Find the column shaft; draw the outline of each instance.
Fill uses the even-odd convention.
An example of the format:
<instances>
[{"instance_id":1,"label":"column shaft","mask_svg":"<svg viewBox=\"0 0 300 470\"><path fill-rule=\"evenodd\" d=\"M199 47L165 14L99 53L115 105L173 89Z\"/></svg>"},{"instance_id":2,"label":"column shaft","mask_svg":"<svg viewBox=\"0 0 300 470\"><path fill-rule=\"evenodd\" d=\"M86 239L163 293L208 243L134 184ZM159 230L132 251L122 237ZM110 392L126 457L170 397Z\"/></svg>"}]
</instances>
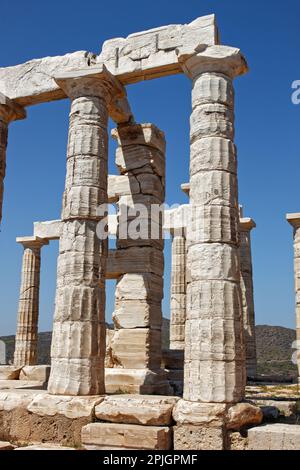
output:
<instances>
[{"instance_id":1,"label":"column shaft","mask_svg":"<svg viewBox=\"0 0 300 470\"><path fill-rule=\"evenodd\" d=\"M296 229L295 227L294 242L294 258L295 268L294 266L295 274L295 280L296 302L296 329L297 351L297 355L298 377L298 383L300 387L300 224Z\"/></svg>"},{"instance_id":2,"label":"column shaft","mask_svg":"<svg viewBox=\"0 0 300 470\"><path fill-rule=\"evenodd\" d=\"M190 271L190 276L187 288L187 307L184 391L184 399L190 401L228 403L238 402L243 398L245 386L245 362L242 331L242 313L240 283L237 170L236 151L234 143L234 93L232 79L230 75L205 70L207 64L199 58L199 67L194 67L198 58L194 56L192 66L193 89L192 98L190 176L190 199L192 220L188 227L187 241L188 245L187 261ZM216 63L213 69L218 70Z\"/></svg>"},{"instance_id":3,"label":"column shaft","mask_svg":"<svg viewBox=\"0 0 300 470\"><path fill-rule=\"evenodd\" d=\"M241 288L242 296L243 318L244 338L245 342L246 364L247 377L256 377L257 373L256 335L255 334L255 316L254 301L253 278L251 243L251 229L255 227L254 223L249 225L246 220L243 224L243 218L240 222L240 250L241 272Z\"/></svg>"},{"instance_id":4,"label":"column shaft","mask_svg":"<svg viewBox=\"0 0 300 470\"><path fill-rule=\"evenodd\" d=\"M185 333L186 311L186 242L184 236L177 236L175 233L172 240L172 256L171 279L171 299L170 306L171 310L170 329L170 349L175 350L184 350L185 346Z\"/></svg>"},{"instance_id":5,"label":"column shaft","mask_svg":"<svg viewBox=\"0 0 300 470\"><path fill-rule=\"evenodd\" d=\"M22 268L22 273L20 293L16 336L14 360L14 364L21 367L27 365L37 365L37 359L38 326L39 308L40 267L41 263L41 249L43 242L36 241L32 242L23 243L24 249Z\"/></svg>"}]
</instances>

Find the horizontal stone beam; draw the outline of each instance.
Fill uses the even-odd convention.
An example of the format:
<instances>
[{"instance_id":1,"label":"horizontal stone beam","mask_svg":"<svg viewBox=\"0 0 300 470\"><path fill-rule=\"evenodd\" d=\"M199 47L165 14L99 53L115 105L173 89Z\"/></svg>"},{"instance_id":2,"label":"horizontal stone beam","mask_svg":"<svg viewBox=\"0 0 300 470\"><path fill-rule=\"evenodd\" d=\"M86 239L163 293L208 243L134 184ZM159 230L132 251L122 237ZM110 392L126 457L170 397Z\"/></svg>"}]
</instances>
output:
<instances>
[{"instance_id":1,"label":"horizontal stone beam","mask_svg":"<svg viewBox=\"0 0 300 470\"><path fill-rule=\"evenodd\" d=\"M34 225L34 236L37 237L44 239L51 240L58 240L60 237L62 222L59 220L53 220L55 221L35 222Z\"/></svg>"},{"instance_id":2,"label":"horizontal stone beam","mask_svg":"<svg viewBox=\"0 0 300 470\"><path fill-rule=\"evenodd\" d=\"M65 98L65 94L58 86L53 77L66 71L89 67L93 67L97 62L103 63L111 73L125 85L148 79L152 79L167 75L177 74L182 72L176 53L177 48L193 50L204 45L214 45L219 44L218 31L214 14L199 18L187 25L172 25L133 34L125 38L119 38L106 41L103 46L100 56L84 51L80 51L61 56L36 59L15 66L0 68L0 92L23 106L27 106ZM121 110L128 105L120 104Z\"/></svg>"},{"instance_id":3,"label":"horizontal stone beam","mask_svg":"<svg viewBox=\"0 0 300 470\"><path fill-rule=\"evenodd\" d=\"M164 76L177 74L182 72L176 52L179 48L195 50L204 45L209 46L219 44L219 34L217 25L215 15L209 15L198 18L189 24L181 25L170 25L132 34L125 38L118 38L109 40L104 42L102 50L97 61L105 63L109 71L119 79L124 85L135 83L140 81L158 78Z\"/></svg>"}]
</instances>

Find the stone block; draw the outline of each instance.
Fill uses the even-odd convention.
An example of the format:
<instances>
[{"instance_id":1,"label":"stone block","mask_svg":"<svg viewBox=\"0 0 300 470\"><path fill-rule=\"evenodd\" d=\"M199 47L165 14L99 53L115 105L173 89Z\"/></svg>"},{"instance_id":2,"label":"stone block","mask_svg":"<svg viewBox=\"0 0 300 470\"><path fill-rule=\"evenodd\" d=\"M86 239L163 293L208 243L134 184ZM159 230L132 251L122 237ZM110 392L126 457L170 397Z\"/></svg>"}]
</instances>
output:
<instances>
[{"instance_id":1,"label":"stone block","mask_svg":"<svg viewBox=\"0 0 300 470\"><path fill-rule=\"evenodd\" d=\"M131 145L139 146L140 145L144 145L152 147L160 151L164 154L166 145L165 136L163 132L154 125L147 123L141 124L135 124L128 126L123 126L117 129L112 129L112 137L117 141L119 146L124 147Z\"/></svg>"},{"instance_id":2,"label":"stone block","mask_svg":"<svg viewBox=\"0 0 300 470\"><path fill-rule=\"evenodd\" d=\"M174 437L174 450L184 450L195 451L208 450L219 451L224 450L224 432L222 427L197 426L189 425L181 425L173 427Z\"/></svg>"},{"instance_id":3,"label":"stone block","mask_svg":"<svg viewBox=\"0 0 300 470\"><path fill-rule=\"evenodd\" d=\"M2 365L0 367L0 380L18 380L20 375L21 369L23 368L19 367Z\"/></svg>"},{"instance_id":4,"label":"stone block","mask_svg":"<svg viewBox=\"0 0 300 470\"><path fill-rule=\"evenodd\" d=\"M167 381L167 377L164 371L160 370L155 371L147 369L132 369L110 368L105 368L105 381L106 393L113 394L120 393L129 394L152 395L172 395L172 390Z\"/></svg>"},{"instance_id":5,"label":"stone block","mask_svg":"<svg viewBox=\"0 0 300 470\"><path fill-rule=\"evenodd\" d=\"M175 404L180 399L175 397L151 396L127 395L107 396L102 403L96 406L95 412L97 419L114 423L133 424L152 426L168 426L172 424L172 410Z\"/></svg>"},{"instance_id":6,"label":"stone block","mask_svg":"<svg viewBox=\"0 0 300 470\"><path fill-rule=\"evenodd\" d=\"M12 450L16 449L14 448L16 447L9 442L4 441L0 441L0 451Z\"/></svg>"},{"instance_id":7,"label":"stone block","mask_svg":"<svg viewBox=\"0 0 300 470\"><path fill-rule=\"evenodd\" d=\"M173 416L174 420L177 424L184 425L207 426L220 428L224 424L227 408L227 404L216 404L202 403L190 402L183 400L179 400L176 404L173 410Z\"/></svg>"},{"instance_id":8,"label":"stone block","mask_svg":"<svg viewBox=\"0 0 300 470\"><path fill-rule=\"evenodd\" d=\"M160 329L162 322L162 312L160 303L148 302L141 300L125 300L119 301L117 300L115 304L115 309L113 315L113 320L116 328L119 329L147 328Z\"/></svg>"},{"instance_id":9,"label":"stone block","mask_svg":"<svg viewBox=\"0 0 300 470\"><path fill-rule=\"evenodd\" d=\"M257 406L255 406L249 403L239 403L229 408L227 415L226 424L226 428L230 430L239 430L245 427L262 424L263 418L263 413L261 409Z\"/></svg>"},{"instance_id":10,"label":"stone block","mask_svg":"<svg viewBox=\"0 0 300 470\"><path fill-rule=\"evenodd\" d=\"M94 415L95 406L103 401L105 397L95 396L86 397L58 396L43 393L36 395L27 407L27 410L32 413L43 417L60 415L70 419L75 419L91 417Z\"/></svg>"},{"instance_id":11,"label":"stone block","mask_svg":"<svg viewBox=\"0 0 300 470\"><path fill-rule=\"evenodd\" d=\"M23 367L20 373L20 380L29 381L36 381L44 383L48 382L51 366L45 365L38 365L36 366L27 366Z\"/></svg>"},{"instance_id":12,"label":"stone block","mask_svg":"<svg viewBox=\"0 0 300 470\"><path fill-rule=\"evenodd\" d=\"M108 175L108 202L113 203L117 202L121 196L132 195L140 193L141 191L140 185L136 177L132 176L124 175Z\"/></svg>"},{"instance_id":13,"label":"stone block","mask_svg":"<svg viewBox=\"0 0 300 470\"><path fill-rule=\"evenodd\" d=\"M248 431L249 450L273 450L277 451L298 450L300 449L300 425L274 424L262 426L253 428Z\"/></svg>"},{"instance_id":14,"label":"stone block","mask_svg":"<svg viewBox=\"0 0 300 470\"><path fill-rule=\"evenodd\" d=\"M159 176L164 176L165 172L165 158L164 154L160 151L151 147L144 145L137 145L132 144L124 147L118 147L116 151L116 164L119 170L122 174L135 170L139 169L143 170L145 166L149 165L155 174Z\"/></svg>"},{"instance_id":15,"label":"stone block","mask_svg":"<svg viewBox=\"0 0 300 470\"><path fill-rule=\"evenodd\" d=\"M140 369L149 368L154 370L160 368L161 362L161 331L147 328L140 328L136 329L127 329L117 330L114 335L111 345L111 352L112 360L115 366L127 369L131 369L133 368Z\"/></svg>"},{"instance_id":16,"label":"stone block","mask_svg":"<svg viewBox=\"0 0 300 470\"><path fill-rule=\"evenodd\" d=\"M116 288L116 300L153 300L160 301L163 297L163 281L162 277L149 273L143 274L124 274L118 282Z\"/></svg>"},{"instance_id":17,"label":"stone block","mask_svg":"<svg viewBox=\"0 0 300 470\"><path fill-rule=\"evenodd\" d=\"M109 250L109 254L107 262L107 276L113 279L117 279L124 274L152 273L162 277L164 269L164 257L162 251L156 249L151 247L133 247L123 250Z\"/></svg>"},{"instance_id":18,"label":"stone block","mask_svg":"<svg viewBox=\"0 0 300 470\"><path fill-rule=\"evenodd\" d=\"M82 444L87 450L91 446L98 449L109 449L113 450L115 448L121 449L150 450L167 450L171 449L172 442L171 435L171 430L167 427L144 426L125 424L99 423L93 423L86 426L82 430Z\"/></svg>"}]
</instances>

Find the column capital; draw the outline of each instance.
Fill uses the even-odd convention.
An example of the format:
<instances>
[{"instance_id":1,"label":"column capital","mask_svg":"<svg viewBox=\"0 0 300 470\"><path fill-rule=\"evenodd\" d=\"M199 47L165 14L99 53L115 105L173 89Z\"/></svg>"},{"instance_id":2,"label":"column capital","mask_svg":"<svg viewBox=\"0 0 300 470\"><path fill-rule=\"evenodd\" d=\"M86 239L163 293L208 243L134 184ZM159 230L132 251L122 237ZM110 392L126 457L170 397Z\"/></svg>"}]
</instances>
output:
<instances>
[{"instance_id":1,"label":"column capital","mask_svg":"<svg viewBox=\"0 0 300 470\"><path fill-rule=\"evenodd\" d=\"M16 238L16 242L22 245L23 245L24 249L30 248L28 249L40 248L45 245L48 245L49 243L50 242L46 239L41 238L33 236L29 237L18 237Z\"/></svg>"},{"instance_id":2,"label":"column capital","mask_svg":"<svg viewBox=\"0 0 300 470\"><path fill-rule=\"evenodd\" d=\"M239 223L240 231L243 232L249 232L253 229L256 228L256 224L254 220L250 218L240 218Z\"/></svg>"},{"instance_id":3,"label":"column capital","mask_svg":"<svg viewBox=\"0 0 300 470\"><path fill-rule=\"evenodd\" d=\"M113 139L117 141L119 146L140 145L144 145L156 148L157 149L164 153L166 148L166 144L165 135L163 131L162 131L153 124L149 123L133 123L128 125L121 125L111 131L111 135Z\"/></svg>"},{"instance_id":4,"label":"column capital","mask_svg":"<svg viewBox=\"0 0 300 470\"><path fill-rule=\"evenodd\" d=\"M287 214L286 217L286 218L289 224L293 226L293 227L297 229L300 228L300 213L295 213L291 214Z\"/></svg>"},{"instance_id":5,"label":"column capital","mask_svg":"<svg viewBox=\"0 0 300 470\"><path fill-rule=\"evenodd\" d=\"M126 91L122 84L111 74L103 64L99 64L99 65L91 67L85 69L73 70L56 75L53 77L58 86L64 91L69 98L74 99L84 96L101 97L109 104L114 99L122 100L126 95Z\"/></svg>"},{"instance_id":6,"label":"column capital","mask_svg":"<svg viewBox=\"0 0 300 470\"><path fill-rule=\"evenodd\" d=\"M23 107L19 105L9 98L1 93L0 94L0 120L2 120L7 123L12 122L10 121L25 119L26 117L26 111Z\"/></svg>"},{"instance_id":7,"label":"column capital","mask_svg":"<svg viewBox=\"0 0 300 470\"><path fill-rule=\"evenodd\" d=\"M220 73L226 75L232 79L248 72L248 66L245 58L241 52L240 49L226 46L216 45L214 46L200 46L198 50L193 50L190 48L181 48L177 49L178 60L185 74L194 79L201 74L206 73Z\"/></svg>"}]
</instances>

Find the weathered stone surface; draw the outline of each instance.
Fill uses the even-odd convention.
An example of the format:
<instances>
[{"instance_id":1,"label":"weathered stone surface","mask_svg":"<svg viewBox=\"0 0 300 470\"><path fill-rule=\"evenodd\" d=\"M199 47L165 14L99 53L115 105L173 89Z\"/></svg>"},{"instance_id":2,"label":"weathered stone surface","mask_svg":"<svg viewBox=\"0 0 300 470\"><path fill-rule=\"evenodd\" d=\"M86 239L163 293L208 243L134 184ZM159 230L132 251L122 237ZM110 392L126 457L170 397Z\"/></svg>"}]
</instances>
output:
<instances>
[{"instance_id":1,"label":"weathered stone surface","mask_svg":"<svg viewBox=\"0 0 300 470\"><path fill-rule=\"evenodd\" d=\"M130 329L135 328L149 328L151 325L153 329L160 329L162 324L161 311L161 307L158 302L147 302L144 300L135 300L121 301L116 300L113 316L114 323L117 329L128 328Z\"/></svg>"},{"instance_id":2,"label":"weathered stone surface","mask_svg":"<svg viewBox=\"0 0 300 470\"><path fill-rule=\"evenodd\" d=\"M299 425L273 424L253 428L248 431L249 450L277 450L275 451L284 450L284 451L291 450L299 450L300 446L300 429Z\"/></svg>"},{"instance_id":3,"label":"weathered stone surface","mask_svg":"<svg viewBox=\"0 0 300 470\"><path fill-rule=\"evenodd\" d=\"M187 425L179 425L173 427L174 435L174 450L188 450L192 451L203 450L209 450L218 451L224 450L224 433L222 427L199 426Z\"/></svg>"},{"instance_id":4,"label":"weathered stone surface","mask_svg":"<svg viewBox=\"0 0 300 470\"><path fill-rule=\"evenodd\" d=\"M169 450L171 447L171 430L167 427L142 426L126 424L98 423L93 423L86 426L82 429L82 444L87 450L91 446L98 449L109 449L113 450L115 448L122 449Z\"/></svg>"},{"instance_id":5,"label":"weathered stone surface","mask_svg":"<svg viewBox=\"0 0 300 470\"><path fill-rule=\"evenodd\" d=\"M178 401L173 410L173 415L174 421L178 424L183 425L187 425L191 424L197 426L203 426L218 427L222 426L224 422L227 409L227 405L223 404L214 404L196 403L188 402L184 400Z\"/></svg>"},{"instance_id":6,"label":"weathered stone surface","mask_svg":"<svg viewBox=\"0 0 300 470\"><path fill-rule=\"evenodd\" d=\"M298 405L296 401L292 401L268 400L261 399L259 400L251 399L252 402L257 406L261 406L264 413L265 415L265 408L273 408L278 411L277 412L277 417L281 416L286 417L290 417L296 414L298 409Z\"/></svg>"},{"instance_id":7,"label":"weathered stone surface","mask_svg":"<svg viewBox=\"0 0 300 470\"><path fill-rule=\"evenodd\" d=\"M19 379L20 374L21 370L21 367L19 367L8 365L1 365L0 368L0 380L15 380Z\"/></svg>"},{"instance_id":8,"label":"weathered stone surface","mask_svg":"<svg viewBox=\"0 0 300 470\"><path fill-rule=\"evenodd\" d=\"M48 382L51 367L46 365L40 365L38 366L27 366L23 367L20 373L20 380L29 381L35 382L34 381L45 383Z\"/></svg>"},{"instance_id":9,"label":"weathered stone surface","mask_svg":"<svg viewBox=\"0 0 300 470\"><path fill-rule=\"evenodd\" d=\"M143 274L125 274L119 281L116 287L116 298L122 300L151 300L155 299L157 300L161 300L163 296L163 282L161 277L148 273Z\"/></svg>"},{"instance_id":10,"label":"weathered stone surface","mask_svg":"<svg viewBox=\"0 0 300 470\"><path fill-rule=\"evenodd\" d=\"M247 403L239 403L234 406L229 408L227 416L227 421L226 425L227 429L232 430L239 430L245 426L258 425L262 423L263 418L263 414L262 410L258 407Z\"/></svg>"},{"instance_id":11,"label":"weathered stone surface","mask_svg":"<svg viewBox=\"0 0 300 470\"><path fill-rule=\"evenodd\" d=\"M97 419L114 423L137 424L151 426L167 426L172 424L172 410L175 404L180 399L175 397L149 396L122 395L120 396L108 396L101 404L96 406L95 412Z\"/></svg>"},{"instance_id":12,"label":"weathered stone surface","mask_svg":"<svg viewBox=\"0 0 300 470\"><path fill-rule=\"evenodd\" d=\"M36 395L45 393L47 392L32 390L11 390L7 391L0 391L0 411L8 412L13 410L17 408L21 408L26 409L27 407Z\"/></svg>"},{"instance_id":13,"label":"weathered stone surface","mask_svg":"<svg viewBox=\"0 0 300 470\"><path fill-rule=\"evenodd\" d=\"M144 171L145 167L150 166L151 171L160 176L163 176L165 172L165 160L163 152L148 145L146 141L144 145L134 145L134 141L125 147L118 147L116 151L116 164L121 174L129 172Z\"/></svg>"},{"instance_id":14,"label":"weathered stone surface","mask_svg":"<svg viewBox=\"0 0 300 470\"><path fill-rule=\"evenodd\" d=\"M22 244L24 248L21 283L19 301L17 328L15 345L14 362L15 366L36 365L37 361L37 346L38 328L39 306L40 269L41 263L41 249L43 245L48 244L48 242L37 237L25 237L23 238L17 238L17 242Z\"/></svg>"},{"instance_id":15,"label":"weathered stone surface","mask_svg":"<svg viewBox=\"0 0 300 470\"><path fill-rule=\"evenodd\" d=\"M154 395L172 395L173 390L169 385L167 381L167 376L165 372L160 369L156 371L145 369L132 369L110 368L105 369L105 380L106 392L110 394L122 393L127 394Z\"/></svg>"},{"instance_id":16,"label":"weathered stone surface","mask_svg":"<svg viewBox=\"0 0 300 470\"><path fill-rule=\"evenodd\" d=\"M140 193L140 186L138 181L136 177L132 176L122 175L109 175L108 180L108 202L113 203L117 202L121 196L127 195L136 194Z\"/></svg>"},{"instance_id":17,"label":"weathered stone surface","mask_svg":"<svg viewBox=\"0 0 300 470\"><path fill-rule=\"evenodd\" d=\"M38 381L20 380L19 379L15 380L1 380L0 378L0 390L6 391L9 390L17 390L21 389L32 390L43 390L44 386L46 385L45 382Z\"/></svg>"},{"instance_id":18,"label":"weathered stone surface","mask_svg":"<svg viewBox=\"0 0 300 470\"><path fill-rule=\"evenodd\" d=\"M36 222L34 224L34 236L44 239L49 240L58 240L60 237L62 226L61 220L52 220L54 221Z\"/></svg>"},{"instance_id":19,"label":"weathered stone surface","mask_svg":"<svg viewBox=\"0 0 300 470\"><path fill-rule=\"evenodd\" d=\"M56 83L53 78L57 71L62 72L63 70L76 69L87 66L94 61L94 55L84 51L80 51L63 56L49 57L41 59L35 59L22 64L10 67L0 68L0 91L21 105L26 106L63 98L66 96Z\"/></svg>"},{"instance_id":20,"label":"weathered stone surface","mask_svg":"<svg viewBox=\"0 0 300 470\"><path fill-rule=\"evenodd\" d=\"M226 450L237 451L243 451L248 450L248 441L247 437L243 436L238 432L228 432L227 435L227 443Z\"/></svg>"},{"instance_id":21,"label":"weathered stone surface","mask_svg":"<svg viewBox=\"0 0 300 470\"><path fill-rule=\"evenodd\" d=\"M136 329L126 329L116 330L111 345L111 357L115 367L119 367L127 369L143 369L148 367L150 369L159 369L161 364L161 331L148 328L138 328Z\"/></svg>"},{"instance_id":22,"label":"weathered stone surface","mask_svg":"<svg viewBox=\"0 0 300 470\"><path fill-rule=\"evenodd\" d=\"M46 416L52 416L61 415L71 419L77 419L85 417L92 417L96 406L104 400L104 397L86 397L56 396L43 393L43 394L36 395L27 407L27 411L43 417Z\"/></svg>"},{"instance_id":23,"label":"weathered stone surface","mask_svg":"<svg viewBox=\"0 0 300 470\"><path fill-rule=\"evenodd\" d=\"M241 284L243 316L244 339L245 343L246 361L247 377L256 377L257 373L256 337L255 336L255 317L254 302L253 279L251 244L251 230L256 227L255 222L251 219L240 217L240 250Z\"/></svg>"},{"instance_id":24,"label":"weathered stone surface","mask_svg":"<svg viewBox=\"0 0 300 470\"><path fill-rule=\"evenodd\" d=\"M170 305L171 309L170 332L170 349L179 349L184 350L185 346L185 332L186 310L186 244L184 236L177 236L174 234L172 242L172 254L171 277L171 300Z\"/></svg>"},{"instance_id":25,"label":"weathered stone surface","mask_svg":"<svg viewBox=\"0 0 300 470\"><path fill-rule=\"evenodd\" d=\"M32 445L21 447L16 448L15 450L20 451L74 451L78 449L70 447L65 447L57 444L45 443L40 443Z\"/></svg>"},{"instance_id":26,"label":"weathered stone surface","mask_svg":"<svg viewBox=\"0 0 300 470\"><path fill-rule=\"evenodd\" d=\"M131 247L124 250L109 250L107 264L107 278L116 279L125 274L152 273L159 276L163 275L164 265L164 259L162 251L151 247Z\"/></svg>"},{"instance_id":27,"label":"weathered stone surface","mask_svg":"<svg viewBox=\"0 0 300 470\"><path fill-rule=\"evenodd\" d=\"M13 450L14 450L15 446L13 446L10 442L0 441L0 451Z\"/></svg>"}]
</instances>

